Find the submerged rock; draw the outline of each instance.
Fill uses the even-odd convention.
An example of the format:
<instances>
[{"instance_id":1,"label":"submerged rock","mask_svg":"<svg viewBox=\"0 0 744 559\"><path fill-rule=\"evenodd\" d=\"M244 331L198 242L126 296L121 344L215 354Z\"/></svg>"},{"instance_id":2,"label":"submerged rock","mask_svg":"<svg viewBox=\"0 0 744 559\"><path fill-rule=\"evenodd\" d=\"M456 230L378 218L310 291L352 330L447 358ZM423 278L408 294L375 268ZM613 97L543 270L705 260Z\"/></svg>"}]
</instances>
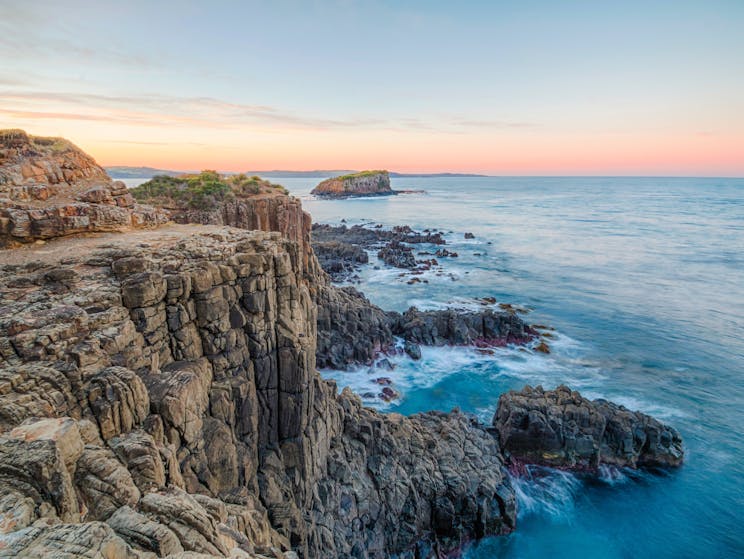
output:
<instances>
[{"instance_id":1,"label":"submerged rock","mask_svg":"<svg viewBox=\"0 0 744 559\"><path fill-rule=\"evenodd\" d=\"M538 464L561 468L596 471L600 465L635 468L644 467L676 467L683 463L684 453L681 437L676 430L641 412L634 412L614 403L599 399L592 402L564 385L549 391L528 386L520 391L511 391L499 397L498 408L493 419L503 450L513 460L523 463Z\"/></svg>"},{"instance_id":2,"label":"submerged rock","mask_svg":"<svg viewBox=\"0 0 744 559\"><path fill-rule=\"evenodd\" d=\"M412 248L404 245L397 241L391 241L379 251L377 256L387 265L399 268L410 269L416 267L416 262Z\"/></svg>"}]
</instances>

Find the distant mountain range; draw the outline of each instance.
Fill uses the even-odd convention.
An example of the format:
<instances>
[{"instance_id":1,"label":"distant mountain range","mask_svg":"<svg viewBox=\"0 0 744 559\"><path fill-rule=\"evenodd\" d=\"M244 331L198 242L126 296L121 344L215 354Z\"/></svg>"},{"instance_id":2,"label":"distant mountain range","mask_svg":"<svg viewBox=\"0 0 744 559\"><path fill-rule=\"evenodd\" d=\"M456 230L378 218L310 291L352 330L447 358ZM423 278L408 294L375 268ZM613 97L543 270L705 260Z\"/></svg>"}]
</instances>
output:
<instances>
[{"instance_id":1,"label":"distant mountain range","mask_svg":"<svg viewBox=\"0 0 744 559\"><path fill-rule=\"evenodd\" d=\"M186 173L194 173L199 171L179 171L159 169L148 167L120 166L111 166L104 168L113 179L121 179L150 178L157 175L177 176ZM291 178L324 178L354 173L358 171L352 170L320 170L304 171L273 170L269 171L245 171L245 174L251 176L256 175L266 178L286 177ZM417 177L481 177L486 175L459 173L405 173L389 172L390 177L406 177L410 178Z\"/></svg>"}]
</instances>

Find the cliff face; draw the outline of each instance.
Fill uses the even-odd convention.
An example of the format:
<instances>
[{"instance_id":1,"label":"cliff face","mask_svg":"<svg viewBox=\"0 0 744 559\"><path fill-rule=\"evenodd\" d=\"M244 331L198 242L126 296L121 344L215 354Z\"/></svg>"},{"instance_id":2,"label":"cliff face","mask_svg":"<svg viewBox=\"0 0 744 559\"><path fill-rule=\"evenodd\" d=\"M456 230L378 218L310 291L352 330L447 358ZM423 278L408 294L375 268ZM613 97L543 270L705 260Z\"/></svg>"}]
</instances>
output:
<instances>
[{"instance_id":1,"label":"cliff face","mask_svg":"<svg viewBox=\"0 0 744 559\"><path fill-rule=\"evenodd\" d=\"M45 138L30 136L19 130L0 130L0 247L52 238L75 233L124 230L158 225L167 221L167 215L164 211L136 204L123 183L112 181L101 167L88 155L68 141L60 138Z\"/></svg>"},{"instance_id":2,"label":"cliff face","mask_svg":"<svg viewBox=\"0 0 744 559\"><path fill-rule=\"evenodd\" d=\"M30 557L64 543L92 549L120 549L113 557L139 557L145 549L165 556L183 549L224 557L240 549L251 555L292 548L305 557L386 557L396 552L412 557L418 545L423 554L436 539L444 550L470 538L510 531L515 523L514 495L504 474L497 439L459 414L426 414L409 418L366 410L351 392L339 393L315 372L316 316L298 245L275 234L212 227L170 226L156 232L56 241L53 254L3 267L1 280L0 367L4 389L0 393L0 500L8 554Z\"/></svg>"},{"instance_id":3,"label":"cliff face","mask_svg":"<svg viewBox=\"0 0 744 559\"><path fill-rule=\"evenodd\" d=\"M194 210L170 210L171 219L178 223L194 223L214 225L226 225L243 229L271 232L280 232L284 237L297 243L301 250L303 269L311 276L319 274L321 270L314 259L310 242L311 216L302 210L301 200L284 194L276 194L269 196L247 197L229 200L221 204L219 208L210 211Z\"/></svg>"},{"instance_id":4,"label":"cliff face","mask_svg":"<svg viewBox=\"0 0 744 559\"><path fill-rule=\"evenodd\" d=\"M311 194L324 197L331 197L340 198L358 196L368 196L391 195L397 193L391 189L389 175L387 171L364 171L364 172L327 179L318 184Z\"/></svg>"},{"instance_id":5,"label":"cliff face","mask_svg":"<svg viewBox=\"0 0 744 559\"><path fill-rule=\"evenodd\" d=\"M560 467L583 467L593 448L600 448L606 463L622 465L679 465L682 445L676 432L647 417L607 403L588 403L575 393L527 391L502 397L492 430L459 413L383 414L362 407L359 398L318 376L315 362L336 367L368 361L402 335L412 355L416 344L521 342L533 333L512 313L444 311L385 313L353 290L332 287L310 247L310 221L297 200L278 193L233 199L210 211L180 209L171 215L190 224L172 224L155 230L55 239L45 246L3 251L0 269L0 557L142 558L249 557L367 558L440 556L474 538L510 532L515 525L515 502L496 433L515 462L557 457ZM63 185L49 200L36 195L23 210L37 220L70 205L63 198L72 194L88 198L88 217L103 206L132 208L111 182L92 187L81 180ZM52 219L47 234L56 236L77 230ZM3 191L23 197L32 183ZM100 231L104 222L93 220L82 229ZM13 147L27 140L11 137Z\"/></svg>"}]
</instances>

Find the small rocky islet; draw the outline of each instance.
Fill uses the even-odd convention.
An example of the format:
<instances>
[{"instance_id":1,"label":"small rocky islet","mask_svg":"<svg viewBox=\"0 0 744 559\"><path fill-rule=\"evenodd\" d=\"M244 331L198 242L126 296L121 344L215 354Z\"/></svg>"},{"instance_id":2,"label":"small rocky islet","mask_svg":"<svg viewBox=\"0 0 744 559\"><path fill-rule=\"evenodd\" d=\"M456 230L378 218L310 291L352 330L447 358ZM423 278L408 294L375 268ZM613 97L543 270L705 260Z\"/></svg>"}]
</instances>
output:
<instances>
[{"instance_id":1,"label":"small rocky islet","mask_svg":"<svg viewBox=\"0 0 744 559\"><path fill-rule=\"evenodd\" d=\"M312 195L324 198L344 198L354 197L387 196L399 193L391 188L389 173L384 170L369 170L356 173L348 174L330 178L321 182L311 191Z\"/></svg>"},{"instance_id":2,"label":"small rocky islet","mask_svg":"<svg viewBox=\"0 0 744 559\"><path fill-rule=\"evenodd\" d=\"M545 326L528 326L516 311L488 303L478 310L384 312L352 287L337 287L323 269L336 259L362 262L360 250L319 244L337 242L312 225L299 200L258 177L225 177L212 172L150 183L132 193L111 178L88 156L66 140L33 137L15 130L0 132L0 243L0 370L0 557L147 558L435 557L457 552L470 541L517 530L517 504L511 478L532 464L595 475L601 467L672 468L683 463L683 443L676 430L646 415L603 400L591 401L562 385L555 390L530 387L500 395L491 426L458 411L421 413L406 417L365 408L358 396L319 376L318 366L342 369L379 360L401 340L413 359L424 345L463 344L483 349L504 344L535 344ZM415 244L416 234L435 244L436 234L402 230L385 232L386 243ZM370 235L351 226L349 237ZM381 375L380 390L394 391Z\"/></svg>"}]
</instances>

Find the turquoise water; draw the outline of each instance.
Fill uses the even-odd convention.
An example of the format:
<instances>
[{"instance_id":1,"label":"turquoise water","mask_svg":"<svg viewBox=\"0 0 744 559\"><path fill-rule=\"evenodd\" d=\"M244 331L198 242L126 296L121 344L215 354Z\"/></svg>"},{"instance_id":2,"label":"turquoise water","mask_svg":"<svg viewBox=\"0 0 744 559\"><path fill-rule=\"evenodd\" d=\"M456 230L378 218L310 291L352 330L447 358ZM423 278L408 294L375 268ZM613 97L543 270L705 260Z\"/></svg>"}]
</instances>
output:
<instances>
[{"instance_id":1,"label":"turquoise water","mask_svg":"<svg viewBox=\"0 0 744 559\"><path fill-rule=\"evenodd\" d=\"M461 257L447 262L447 270L456 277L428 275L429 284L408 285L392 270L365 270L360 288L376 303L387 309L471 304L474 296L491 296L531 308L529 322L550 324L557 329L550 356L506 348L489 357L461 348L426 349L421 363L398 357L391 376L403 399L390 406L370 399L369 404L406 414L429 409L449 410L456 405L490 422L500 392L530 383L553 387L563 382L591 397L605 397L654 415L676 426L686 440L687 464L680 470L664 475L617 473L592 482L554 471L532 482L517 481L520 508L518 530L510 537L486 539L468 553L471 559L559 557L635 558L744 557L744 225L744 179L539 178L450 178L446 179L394 179L393 188L425 189L428 194L339 201L312 200L308 195L316 179L276 179L301 198L316 222L367 221L451 230L446 238ZM371 387L369 375L362 370L348 373L323 372L362 392ZM475 233L474 241L462 238L466 230Z\"/></svg>"}]
</instances>

